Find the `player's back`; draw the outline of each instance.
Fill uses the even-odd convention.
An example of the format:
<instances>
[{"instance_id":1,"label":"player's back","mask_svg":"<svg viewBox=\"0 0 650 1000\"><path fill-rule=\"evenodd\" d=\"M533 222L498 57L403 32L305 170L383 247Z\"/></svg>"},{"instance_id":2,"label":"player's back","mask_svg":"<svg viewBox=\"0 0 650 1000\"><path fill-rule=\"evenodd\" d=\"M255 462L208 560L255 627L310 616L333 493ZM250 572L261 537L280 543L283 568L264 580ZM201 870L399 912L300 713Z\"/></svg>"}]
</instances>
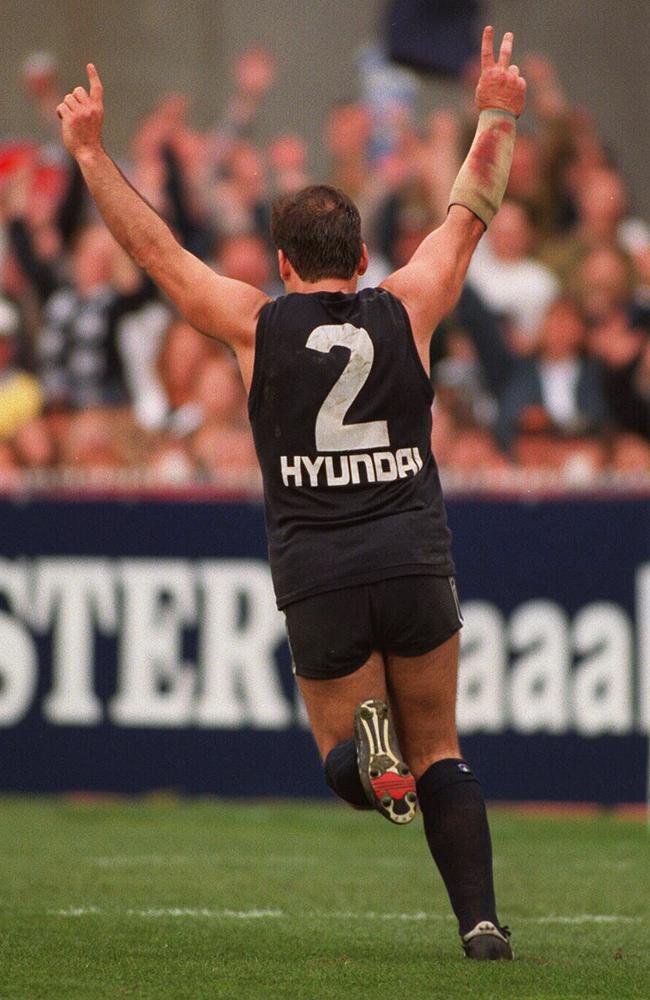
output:
<instances>
[{"instance_id":1,"label":"player's back","mask_svg":"<svg viewBox=\"0 0 650 1000\"><path fill-rule=\"evenodd\" d=\"M416 351L406 310L394 296L382 289L368 289L357 293L325 292L289 294L263 307L257 329L255 363L248 409L264 481L270 561L279 606L312 594L401 575L420 574L450 575L453 571L449 553L449 537L437 471L430 448L432 388Z\"/></svg>"}]
</instances>

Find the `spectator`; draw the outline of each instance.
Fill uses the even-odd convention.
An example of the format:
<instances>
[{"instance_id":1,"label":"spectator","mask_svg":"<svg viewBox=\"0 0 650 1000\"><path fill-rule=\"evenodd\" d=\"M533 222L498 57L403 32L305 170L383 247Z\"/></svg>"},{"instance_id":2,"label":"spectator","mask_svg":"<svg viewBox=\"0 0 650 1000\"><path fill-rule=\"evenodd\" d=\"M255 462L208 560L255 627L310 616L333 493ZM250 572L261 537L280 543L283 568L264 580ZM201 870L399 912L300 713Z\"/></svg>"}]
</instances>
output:
<instances>
[{"instance_id":1,"label":"spectator","mask_svg":"<svg viewBox=\"0 0 650 1000\"><path fill-rule=\"evenodd\" d=\"M531 358L513 359L510 375L500 400L497 435L505 450L511 449L518 434L546 433L558 437L582 437L597 434L606 428L609 419L602 387L600 370L593 360L583 357L586 331L585 322L578 308L570 299L559 299L549 308L542 325L538 352Z\"/></svg>"},{"instance_id":2,"label":"spectator","mask_svg":"<svg viewBox=\"0 0 650 1000\"><path fill-rule=\"evenodd\" d=\"M297 135L288 133L277 137L271 144L269 152L269 160L273 175L272 187L276 195L292 194L311 183L308 168L308 162L309 154L307 146L303 139Z\"/></svg>"},{"instance_id":3,"label":"spectator","mask_svg":"<svg viewBox=\"0 0 650 1000\"><path fill-rule=\"evenodd\" d=\"M548 241L541 249L541 258L557 275L565 288L571 288L571 280L591 249L606 247L622 250L626 241L630 246L630 234L636 224L627 216L627 199L622 179L614 169L609 167L602 167L589 171L574 193L578 218L572 230L565 236Z\"/></svg>"},{"instance_id":4,"label":"spectator","mask_svg":"<svg viewBox=\"0 0 650 1000\"><path fill-rule=\"evenodd\" d=\"M213 227L225 235L237 235L255 233L267 238L270 219L267 198L266 168L263 158L252 143L241 141L233 145L222 164L222 176L209 195L209 205Z\"/></svg>"},{"instance_id":5,"label":"spectator","mask_svg":"<svg viewBox=\"0 0 650 1000\"><path fill-rule=\"evenodd\" d=\"M650 229L630 214L628 194L591 116L571 106L551 63L537 54L524 61L531 96L528 122L518 134L506 202L481 243L455 314L432 341L431 361L437 392L432 438L441 465L460 477L508 473L511 464L561 472L579 483L605 467L626 475L648 475L647 449L650 445ZM103 228L84 223L88 208L80 173L66 162L52 126L60 93L55 59L36 55L24 63L24 83L54 141L45 147L18 141L0 150L0 319L6 294L18 307L17 334L0 335L0 422L12 419L1 394L19 373L40 400L0 441L0 470L58 470L71 466L86 475L115 475L123 468L141 467L154 482L184 483L196 476L237 484L257 482L251 439L242 426L246 395L226 353L175 318L114 247ZM310 182L310 151L299 135L281 134L262 144L254 138L264 100L276 80L277 66L270 52L254 47L234 61L232 95L218 124L204 132L194 125L188 95L165 94L137 130L126 171L171 224L184 245L228 276L263 288L272 296L281 293L268 231L269 194L292 192ZM324 124L324 142L331 155L331 179L359 200L372 261L363 283L372 287L407 259L424 235L445 216L449 187L464 154L463 121L456 112L437 110L418 129L414 112L415 85L365 53L363 98L338 102ZM580 304L556 299L560 287ZM467 71L468 94L476 83Z\"/></svg>"},{"instance_id":6,"label":"spectator","mask_svg":"<svg viewBox=\"0 0 650 1000\"><path fill-rule=\"evenodd\" d=\"M372 120L369 111L362 104L351 101L342 101L332 108L325 124L325 144L331 158L330 182L348 193L353 199L362 198L367 186L369 174L368 150L372 129Z\"/></svg>"},{"instance_id":7,"label":"spectator","mask_svg":"<svg viewBox=\"0 0 650 1000\"><path fill-rule=\"evenodd\" d=\"M632 434L620 434L614 440L612 450L611 465L614 471L626 475L650 474L650 445L647 440Z\"/></svg>"},{"instance_id":8,"label":"spectator","mask_svg":"<svg viewBox=\"0 0 650 1000\"><path fill-rule=\"evenodd\" d=\"M241 234L225 238L219 248L216 268L220 274L241 281L247 282L265 291L272 297L281 293L282 287L278 277L276 254L271 257L266 242L257 234Z\"/></svg>"},{"instance_id":9,"label":"spectator","mask_svg":"<svg viewBox=\"0 0 650 1000\"><path fill-rule=\"evenodd\" d=\"M17 310L6 299L0 299L0 440L9 441L20 427L36 416L42 408L43 398L39 383L33 376L16 365L17 341L19 319Z\"/></svg>"},{"instance_id":10,"label":"spectator","mask_svg":"<svg viewBox=\"0 0 650 1000\"><path fill-rule=\"evenodd\" d=\"M14 451L21 466L30 470L54 469L57 461L57 447L52 428L46 419L42 417L38 417L25 422L16 433L13 441Z\"/></svg>"},{"instance_id":11,"label":"spectator","mask_svg":"<svg viewBox=\"0 0 650 1000\"><path fill-rule=\"evenodd\" d=\"M225 486L249 489L253 486L259 486L260 474L252 437L248 428L223 427L209 423L197 431L192 442L192 452L203 478L209 480L215 479Z\"/></svg>"},{"instance_id":12,"label":"spectator","mask_svg":"<svg viewBox=\"0 0 650 1000\"><path fill-rule=\"evenodd\" d=\"M604 394L616 428L622 431L631 432L650 441L650 399L643 378L643 364L648 342L647 334L641 329L632 327L628 321L625 313L618 313L601 320L589 331L588 342L589 354L601 364Z\"/></svg>"},{"instance_id":13,"label":"spectator","mask_svg":"<svg viewBox=\"0 0 650 1000\"><path fill-rule=\"evenodd\" d=\"M155 292L150 282L139 280L136 290L123 294L110 284L115 249L112 239L103 227L94 225L85 228L77 239L71 259L71 283L61 287L47 298L44 310L44 325L37 344L37 359L38 369L48 405L81 409L91 406L122 405L128 401L128 391L117 336L118 325L125 316L134 312L153 299Z\"/></svg>"},{"instance_id":14,"label":"spectator","mask_svg":"<svg viewBox=\"0 0 650 1000\"><path fill-rule=\"evenodd\" d=\"M468 272L468 280L490 309L502 320L509 344L518 354L530 353L536 346L535 340L543 317L559 290L557 280L547 268L532 258L533 231L528 213L522 205L510 200L505 200L485 236L478 245Z\"/></svg>"},{"instance_id":15,"label":"spectator","mask_svg":"<svg viewBox=\"0 0 650 1000\"><path fill-rule=\"evenodd\" d=\"M169 429L174 436L181 437L195 430L201 423L202 415L195 398L195 389L201 368L213 354L221 349L202 337L185 321L177 320L169 327L159 360L159 368L162 385L166 395L169 412Z\"/></svg>"}]
</instances>

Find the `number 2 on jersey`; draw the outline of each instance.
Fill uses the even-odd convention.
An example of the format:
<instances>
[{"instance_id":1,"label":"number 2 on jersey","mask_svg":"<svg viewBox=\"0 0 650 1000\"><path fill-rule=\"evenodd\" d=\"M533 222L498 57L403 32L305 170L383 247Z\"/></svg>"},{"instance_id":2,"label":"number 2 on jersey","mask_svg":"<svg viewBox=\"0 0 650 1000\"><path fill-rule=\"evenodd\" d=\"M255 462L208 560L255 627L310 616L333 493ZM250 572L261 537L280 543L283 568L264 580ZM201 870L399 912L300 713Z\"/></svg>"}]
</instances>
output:
<instances>
[{"instance_id":1,"label":"number 2 on jersey","mask_svg":"<svg viewBox=\"0 0 650 1000\"><path fill-rule=\"evenodd\" d=\"M349 424L343 424L344 418L369 377L374 358L374 346L366 330L347 323L340 325L322 325L313 330L306 343L306 347L327 354L335 346L346 347L351 353L344 369L324 401L316 418L315 429L316 449L320 452L339 452L389 447L388 422L381 420Z\"/></svg>"}]
</instances>

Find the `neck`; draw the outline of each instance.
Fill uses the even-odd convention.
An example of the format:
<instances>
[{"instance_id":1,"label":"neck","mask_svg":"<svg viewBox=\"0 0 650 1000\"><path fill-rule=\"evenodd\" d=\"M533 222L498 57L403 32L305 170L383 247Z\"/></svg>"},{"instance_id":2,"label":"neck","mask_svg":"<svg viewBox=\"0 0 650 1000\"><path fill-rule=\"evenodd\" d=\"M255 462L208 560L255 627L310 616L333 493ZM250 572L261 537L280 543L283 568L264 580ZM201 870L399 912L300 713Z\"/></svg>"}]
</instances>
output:
<instances>
[{"instance_id":1,"label":"neck","mask_svg":"<svg viewBox=\"0 0 650 1000\"><path fill-rule=\"evenodd\" d=\"M354 293L357 287L358 275L355 274L351 279L333 278L324 278L315 282L304 281L294 273L289 280L284 281L286 293L297 293L306 294L320 292L342 292L347 294Z\"/></svg>"}]
</instances>

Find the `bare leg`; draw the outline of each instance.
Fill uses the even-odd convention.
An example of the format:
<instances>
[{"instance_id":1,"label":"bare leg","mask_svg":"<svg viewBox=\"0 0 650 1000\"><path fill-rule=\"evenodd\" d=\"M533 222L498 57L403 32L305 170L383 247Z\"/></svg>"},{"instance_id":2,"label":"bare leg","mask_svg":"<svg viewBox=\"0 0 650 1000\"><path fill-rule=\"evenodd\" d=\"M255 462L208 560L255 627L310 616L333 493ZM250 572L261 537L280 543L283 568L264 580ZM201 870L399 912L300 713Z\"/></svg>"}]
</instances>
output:
<instances>
[{"instance_id":1,"label":"bare leg","mask_svg":"<svg viewBox=\"0 0 650 1000\"><path fill-rule=\"evenodd\" d=\"M311 680L298 677L298 683L306 705L313 733L324 763L326 782L339 797L358 808L375 808L390 821L399 824L410 822L416 816L415 780L401 759L386 707L387 697L384 658L375 651L366 663L357 671L345 677L331 680Z\"/></svg>"},{"instance_id":2,"label":"bare leg","mask_svg":"<svg viewBox=\"0 0 650 1000\"><path fill-rule=\"evenodd\" d=\"M390 654L387 659L388 688L394 722L403 756L417 780L437 760L460 757L456 725L456 706L459 636L458 632L439 647L421 656L404 658Z\"/></svg>"},{"instance_id":3,"label":"bare leg","mask_svg":"<svg viewBox=\"0 0 650 1000\"><path fill-rule=\"evenodd\" d=\"M332 749L339 743L352 737L355 708L360 702L372 698L387 699L384 659L379 652L373 652L367 662L356 671L343 677L326 680L314 680L297 676L297 682L306 707L311 727L321 757L324 761Z\"/></svg>"}]
</instances>

